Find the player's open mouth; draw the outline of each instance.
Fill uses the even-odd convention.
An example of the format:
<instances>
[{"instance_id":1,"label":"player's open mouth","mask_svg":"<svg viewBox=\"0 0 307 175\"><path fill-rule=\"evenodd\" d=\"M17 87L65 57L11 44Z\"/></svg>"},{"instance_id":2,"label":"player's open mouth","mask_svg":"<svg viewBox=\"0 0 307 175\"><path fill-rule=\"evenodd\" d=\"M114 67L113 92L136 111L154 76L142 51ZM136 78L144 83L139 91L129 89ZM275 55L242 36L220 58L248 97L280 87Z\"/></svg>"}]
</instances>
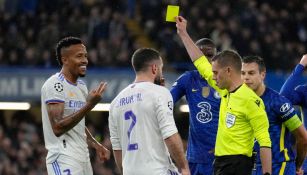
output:
<instances>
[{"instance_id":1,"label":"player's open mouth","mask_svg":"<svg viewBox=\"0 0 307 175\"><path fill-rule=\"evenodd\" d=\"M86 66L80 66L80 69L84 71L86 71L87 67L86 69Z\"/></svg>"}]
</instances>

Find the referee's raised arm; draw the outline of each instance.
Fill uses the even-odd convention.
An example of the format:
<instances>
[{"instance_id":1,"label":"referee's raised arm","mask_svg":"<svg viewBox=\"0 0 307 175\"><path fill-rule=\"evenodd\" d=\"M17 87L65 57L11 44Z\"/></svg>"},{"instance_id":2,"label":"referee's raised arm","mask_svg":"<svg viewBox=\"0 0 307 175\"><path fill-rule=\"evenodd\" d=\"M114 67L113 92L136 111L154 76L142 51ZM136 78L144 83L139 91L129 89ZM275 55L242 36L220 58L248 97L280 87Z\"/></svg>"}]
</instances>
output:
<instances>
[{"instance_id":1,"label":"referee's raised arm","mask_svg":"<svg viewBox=\"0 0 307 175\"><path fill-rule=\"evenodd\" d=\"M176 17L176 22L177 32L183 43L192 61L202 77L207 80L210 86L212 87L221 94L221 89L217 86L215 81L213 78L212 66L208 59L193 41L187 32L186 28L187 26L187 20L182 17L183 16L180 16Z\"/></svg>"},{"instance_id":2,"label":"referee's raised arm","mask_svg":"<svg viewBox=\"0 0 307 175\"><path fill-rule=\"evenodd\" d=\"M202 52L196 45L191 38L187 32L186 28L187 26L187 20L181 16L177 16L179 17L176 17L176 22L177 32L183 43L192 61L193 62L204 55Z\"/></svg>"},{"instance_id":3,"label":"referee's raised arm","mask_svg":"<svg viewBox=\"0 0 307 175\"><path fill-rule=\"evenodd\" d=\"M256 137L263 147L261 150L261 159L263 167L263 174L271 174L272 163L271 160L271 142L268 131L268 127L269 125L264 108L258 107L257 105L254 100L252 106L260 108L261 114L260 120L256 119L247 105L251 99L261 101L260 97L245 84L243 82L241 78L241 72L242 64L241 57L236 51L230 50L225 50L214 56L211 60L211 64L194 43L186 30L187 21L183 17L179 16L176 19L177 32L183 43L192 61L202 77L206 79L211 86L218 91L221 97L221 101L219 113L219 119L215 150L214 175L222 175L226 174L233 175L250 175L252 172L253 162L252 153L254 145L254 137ZM257 121L261 122L261 126L258 127Z\"/></svg>"}]
</instances>

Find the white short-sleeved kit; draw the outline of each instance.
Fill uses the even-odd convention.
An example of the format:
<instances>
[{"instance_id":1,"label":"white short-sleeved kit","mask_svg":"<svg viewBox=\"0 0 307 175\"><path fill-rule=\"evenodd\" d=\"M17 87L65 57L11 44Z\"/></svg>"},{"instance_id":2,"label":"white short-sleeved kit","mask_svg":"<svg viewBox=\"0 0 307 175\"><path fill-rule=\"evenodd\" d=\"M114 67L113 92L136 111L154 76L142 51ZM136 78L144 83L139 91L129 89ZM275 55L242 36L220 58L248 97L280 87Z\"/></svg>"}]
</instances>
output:
<instances>
[{"instance_id":1,"label":"white short-sleeved kit","mask_svg":"<svg viewBox=\"0 0 307 175\"><path fill-rule=\"evenodd\" d=\"M175 174L177 171L171 160L169 153L164 141L167 138L178 132L173 117L173 101L170 92L164 87L156 85L150 82L138 82L130 85L120 92L118 96L111 103L109 115L109 126L113 150L122 150L122 163L124 175L154 175Z\"/></svg>"},{"instance_id":2,"label":"white short-sleeved kit","mask_svg":"<svg viewBox=\"0 0 307 175\"><path fill-rule=\"evenodd\" d=\"M56 73L49 78L44 84L41 90L41 98L43 130L44 134L45 146L48 151L46 162L48 168L48 164L54 164L61 155L72 159L82 163L89 162L89 155L88 146L86 141L85 124L85 119L83 119L73 128L59 137L56 137L52 129L48 115L47 109L47 105L51 103L64 103L64 117L70 115L78 110L83 107L86 102L88 91L85 83L80 80L77 81L77 84L73 84L67 81L62 73ZM49 166L54 167L54 171L59 172L64 172L61 170L61 164L58 166Z\"/></svg>"}]
</instances>

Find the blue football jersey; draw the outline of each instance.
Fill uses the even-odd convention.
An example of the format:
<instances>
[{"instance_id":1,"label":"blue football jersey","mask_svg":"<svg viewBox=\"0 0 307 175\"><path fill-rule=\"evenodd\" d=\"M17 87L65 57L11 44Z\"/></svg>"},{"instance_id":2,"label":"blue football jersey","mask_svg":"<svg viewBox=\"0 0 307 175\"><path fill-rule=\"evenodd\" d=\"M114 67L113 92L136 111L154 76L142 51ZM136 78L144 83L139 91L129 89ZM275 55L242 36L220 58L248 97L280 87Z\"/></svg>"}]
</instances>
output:
<instances>
[{"instance_id":1,"label":"blue football jersey","mask_svg":"<svg viewBox=\"0 0 307 175\"><path fill-rule=\"evenodd\" d=\"M300 117L302 121L304 124L305 128L307 127L307 123L306 119L307 113L307 85L300 85L296 87L292 95L294 96L291 98L297 98L292 100L290 98L289 100L293 101L293 105L297 105L300 106Z\"/></svg>"},{"instance_id":2,"label":"blue football jersey","mask_svg":"<svg viewBox=\"0 0 307 175\"><path fill-rule=\"evenodd\" d=\"M280 93L286 97L291 101L293 105L297 105L300 106L300 117L303 123L306 129L307 125L307 118L306 120L307 114L307 85L299 85L300 80L305 69L303 65L299 64L298 64L295 69L292 73L288 78L282 87ZM307 161L305 160L303 167L304 172L307 172Z\"/></svg>"},{"instance_id":3,"label":"blue football jersey","mask_svg":"<svg viewBox=\"0 0 307 175\"><path fill-rule=\"evenodd\" d=\"M173 97L174 103L178 101L181 97L185 96L188 103L189 108L190 112L189 123L190 123L189 132L187 154L187 158L189 162L198 163L208 163L212 162L214 158L214 154L209 152L213 150L215 145L216 136L218 124L219 109L220 103L220 97L216 91L208 85L207 81L201 77L197 70L186 72L176 80L174 84L171 89L171 93Z\"/></svg>"},{"instance_id":4,"label":"blue football jersey","mask_svg":"<svg viewBox=\"0 0 307 175\"><path fill-rule=\"evenodd\" d=\"M269 122L269 131L272 144L272 160L273 164L275 163L279 163L287 161L291 161L295 160L295 156L294 151L292 148L292 136L290 131L286 127L283 123L287 121L296 115L295 109L293 107L290 101L286 98L282 96L277 92L267 87L266 87L265 91L261 97L264 103ZM256 141L255 146L255 150L257 153L257 164L261 164L260 159L259 149L259 145Z\"/></svg>"}]
</instances>

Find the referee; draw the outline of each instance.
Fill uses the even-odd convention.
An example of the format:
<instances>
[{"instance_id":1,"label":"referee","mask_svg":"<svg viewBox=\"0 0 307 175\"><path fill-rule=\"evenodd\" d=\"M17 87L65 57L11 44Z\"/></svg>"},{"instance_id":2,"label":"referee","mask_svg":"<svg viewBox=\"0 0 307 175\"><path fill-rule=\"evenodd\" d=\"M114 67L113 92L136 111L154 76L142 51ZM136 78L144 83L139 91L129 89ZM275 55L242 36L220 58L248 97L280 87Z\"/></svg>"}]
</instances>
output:
<instances>
[{"instance_id":1,"label":"referee","mask_svg":"<svg viewBox=\"0 0 307 175\"><path fill-rule=\"evenodd\" d=\"M268 130L269 124L262 100L241 80L241 68L242 64L240 55L234 51L226 50L216 55L212 60L212 65L197 47L188 34L186 30L187 21L183 17L179 16L176 19L177 32L187 50L188 53L201 75L207 80L210 85L220 93L221 100L218 129L215 148L214 175L251 175L253 164L252 152L254 144L254 139L255 137L260 145L260 154L263 173L265 175L270 175L272 171L272 167L271 142Z\"/></svg>"}]
</instances>

